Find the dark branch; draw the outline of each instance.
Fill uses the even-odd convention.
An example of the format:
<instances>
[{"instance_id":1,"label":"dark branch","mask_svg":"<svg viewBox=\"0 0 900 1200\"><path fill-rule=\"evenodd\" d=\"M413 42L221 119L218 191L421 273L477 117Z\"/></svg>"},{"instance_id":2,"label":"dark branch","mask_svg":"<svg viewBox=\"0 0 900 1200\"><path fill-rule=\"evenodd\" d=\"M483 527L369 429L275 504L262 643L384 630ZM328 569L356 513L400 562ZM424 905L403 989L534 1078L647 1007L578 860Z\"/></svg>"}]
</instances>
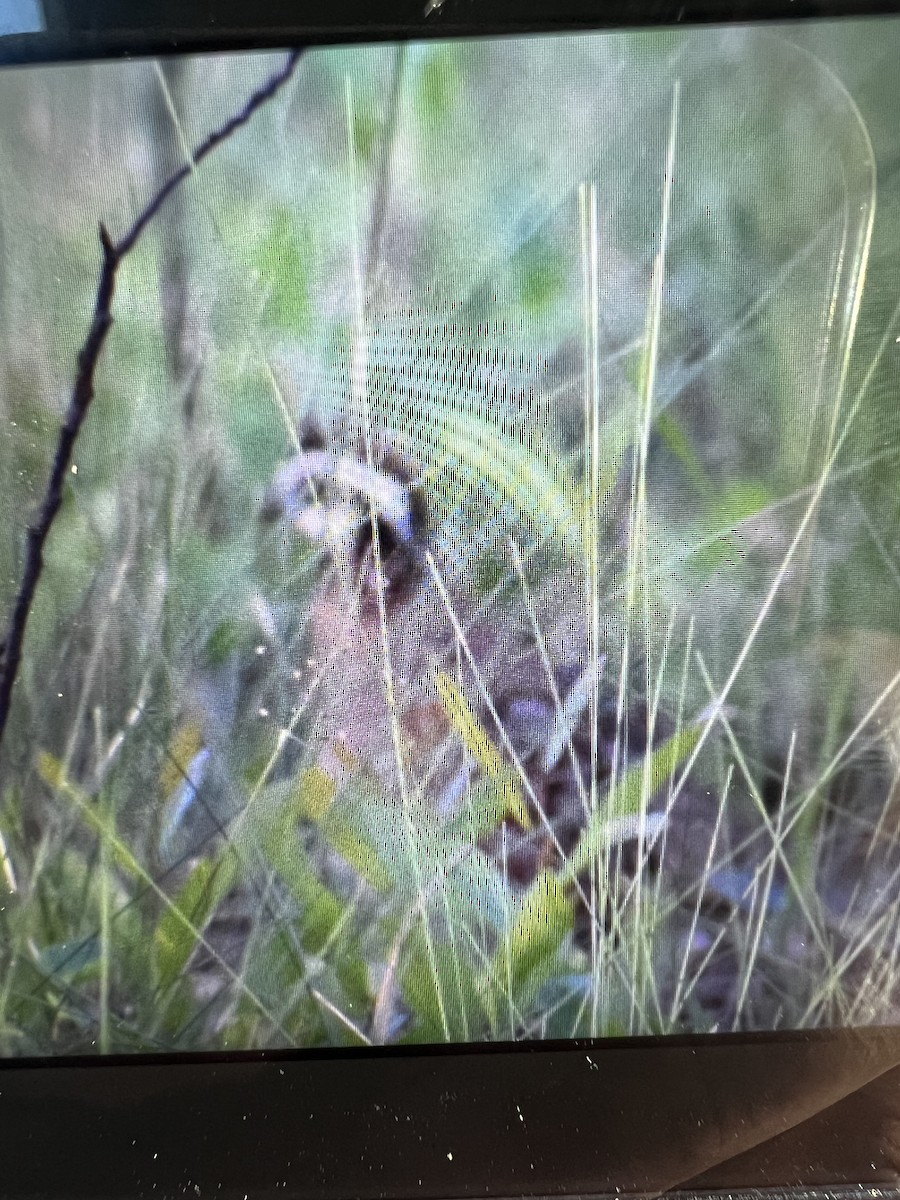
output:
<instances>
[{"instance_id":1,"label":"dark branch","mask_svg":"<svg viewBox=\"0 0 900 1200\"><path fill-rule=\"evenodd\" d=\"M290 54L283 68L273 75L261 88L251 95L244 107L219 129L210 134L204 142L194 151L191 160L176 171L157 193L118 244L118 252L120 259L129 252L170 195L214 149L227 140L240 128L290 80L302 54L302 49Z\"/></svg>"},{"instance_id":2,"label":"dark branch","mask_svg":"<svg viewBox=\"0 0 900 1200\"><path fill-rule=\"evenodd\" d=\"M283 67L249 98L243 108L223 125L208 136L194 152L190 161L178 169L155 194L122 238L115 244L102 223L99 230L102 258L91 326L77 358L77 371L65 420L61 428L46 490L36 520L27 530L24 565L21 580L13 605L5 638L0 645L0 743L5 732L13 690L19 670L27 624L44 565L44 547L62 502L65 481L70 468L73 450L94 395L96 370L113 319L112 308L118 269L168 198L207 156L239 129L290 80L304 51L298 49L289 55Z\"/></svg>"}]
</instances>

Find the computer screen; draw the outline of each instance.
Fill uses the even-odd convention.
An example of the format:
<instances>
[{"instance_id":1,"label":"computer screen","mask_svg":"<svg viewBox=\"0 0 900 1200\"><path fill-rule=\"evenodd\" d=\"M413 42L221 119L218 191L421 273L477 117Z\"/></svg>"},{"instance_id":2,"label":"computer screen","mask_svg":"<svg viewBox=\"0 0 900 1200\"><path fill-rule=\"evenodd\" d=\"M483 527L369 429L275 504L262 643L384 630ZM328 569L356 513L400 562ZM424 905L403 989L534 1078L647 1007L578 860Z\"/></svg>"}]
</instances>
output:
<instances>
[{"instance_id":1,"label":"computer screen","mask_svg":"<svg viewBox=\"0 0 900 1200\"><path fill-rule=\"evenodd\" d=\"M0 467L3 731L0 753L0 1053L5 1057L133 1052L387 1046L811 1029L896 1023L900 996L900 593L897 375L897 19L795 25L541 35L24 67L0 73Z\"/></svg>"}]
</instances>

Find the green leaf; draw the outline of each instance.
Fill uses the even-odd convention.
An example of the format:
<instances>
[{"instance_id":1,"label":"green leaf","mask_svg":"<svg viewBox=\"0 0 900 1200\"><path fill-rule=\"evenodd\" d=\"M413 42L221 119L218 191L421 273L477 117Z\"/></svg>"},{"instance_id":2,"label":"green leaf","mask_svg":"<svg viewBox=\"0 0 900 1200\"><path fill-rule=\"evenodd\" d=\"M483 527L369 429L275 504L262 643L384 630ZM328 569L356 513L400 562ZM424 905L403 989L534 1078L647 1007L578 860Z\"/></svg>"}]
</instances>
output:
<instances>
[{"instance_id":1,"label":"green leaf","mask_svg":"<svg viewBox=\"0 0 900 1200\"><path fill-rule=\"evenodd\" d=\"M382 130L382 121L368 108L355 109L353 116L353 139L356 152L361 160L367 163L371 162Z\"/></svg>"},{"instance_id":2,"label":"green leaf","mask_svg":"<svg viewBox=\"0 0 900 1200\"><path fill-rule=\"evenodd\" d=\"M203 860L194 868L185 885L161 917L154 934L154 947L159 982L163 988L170 986L182 972L197 944L197 933L201 933L218 906L235 885L239 875L238 860L229 853L216 860Z\"/></svg>"},{"instance_id":3,"label":"green leaf","mask_svg":"<svg viewBox=\"0 0 900 1200\"><path fill-rule=\"evenodd\" d=\"M489 596L499 587L506 577L506 568L502 560L495 553L487 552L477 557L472 568L472 586L475 593L478 597L484 598Z\"/></svg>"},{"instance_id":4,"label":"green leaf","mask_svg":"<svg viewBox=\"0 0 900 1200\"><path fill-rule=\"evenodd\" d=\"M245 634L241 624L232 617L228 617L218 623L206 641L204 648L204 658L207 666L214 668L225 663L245 642Z\"/></svg>"},{"instance_id":5,"label":"green leaf","mask_svg":"<svg viewBox=\"0 0 900 1200\"><path fill-rule=\"evenodd\" d=\"M400 978L404 998L417 1019L416 1038L423 1041L469 1041L483 1036L487 1015L485 1007L476 987L477 969L471 958L463 953L458 945L445 941L428 946L423 922L422 920L406 941Z\"/></svg>"},{"instance_id":6,"label":"green leaf","mask_svg":"<svg viewBox=\"0 0 900 1200\"><path fill-rule=\"evenodd\" d=\"M735 531L742 522L758 515L774 502L775 495L762 484L751 480L733 482L720 493L710 497L707 518L713 540L707 540L711 534L700 537L698 546L691 554L692 569L703 579L725 564L737 564L742 557L743 549L739 533Z\"/></svg>"},{"instance_id":7,"label":"green leaf","mask_svg":"<svg viewBox=\"0 0 900 1200\"><path fill-rule=\"evenodd\" d=\"M312 310L309 286L310 265L314 250L312 240L308 232L299 227L293 213L287 207L278 207L275 211L267 234L257 252L256 262L263 286L270 292L263 316L264 321L277 329L297 335L308 333L311 324Z\"/></svg>"},{"instance_id":8,"label":"green leaf","mask_svg":"<svg viewBox=\"0 0 900 1200\"><path fill-rule=\"evenodd\" d=\"M656 418L656 427L664 444L679 461L697 491L707 499L711 499L713 492L712 482L692 442L675 416L668 409L660 412Z\"/></svg>"},{"instance_id":9,"label":"green leaf","mask_svg":"<svg viewBox=\"0 0 900 1200\"><path fill-rule=\"evenodd\" d=\"M302 820L314 822L329 845L334 849L377 890L386 891L392 886L393 876L386 867L358 817L355 807L342 798L340 803L336 803L336 786L333 779L319 766L303 770L297 780L271 787L255 803L256 809L269 808L263 843L269 860L287 879L296 860L297 824Z\"/></svg>"},{"instance_id":10,"label":"green leaf","mask_svg":"<svg viewBox=\"0 0 900 1200\"><path fill-rule=\"evenodd\" d=\"M296 811L286 806L279 818L265 833L261 843L264 854L301 908L305 943L317 954L328 942L344 915L345 905L319 881L299 847L296 825Z\"/></svg>"},{"instance_id":11,"label":"green leaf","mask_svg":"<svg viewBox=\"0 0 900 1200\"><path fill-rule=\"evenodd\" d=\"M502 817L510 816L524 828L531 828L533 823L513 769L505 762L468 703L466 697L450 675L439 670L436 674L436 685L444 708L453 726L470 754L487 777L491 780L500 796Z\"/></svg>"},{"instance_id":12,"label":"green leaf","mask_svg":"<svg viewBox=\"0 0 900 1200\"><path fill-rule=\"evenodd\" d=\"M628 769L604 799L563 870L555 874L545 871L514 905L511 924L482 982L482 988L509 998L521 1009L529 1004L540 986L555 973L559 948L573 921L572 882L615 843L638 832L646 801L657 793L694 750L702 734L700 726L690 726L680 731L644 759Z\"/></svg>"},{"instance_id":13,"label":"green leaf","mask_svg":"<svg viewBox=\"0 0 900 1200\"><path fill-rule=\"evenodd\" d=\"M385 892L390 890L394 882L393 876L363 832L355 827L343 812L336 805L321 822L320 829L326 840L350 865L378 891Z\"/></svg>"},{"instance_id":14,"label":"green leaf","mask_svg":"<svg viewBox=\"0 0 900 1200\"><path fill-rule=\"evenodd\" d=\"M547 245L531 244L520 262L520 287L522 304L527 311L537 314L545 313L561 293L566 281L566 275L561 256Z\"/></svg>"},{"instance_id":15,"label":"green leaf","mask_svg":"<svg viewBox=\"0 0 900 1200\"><path fill-rule=\"evenodd\" d=\"M132 852L117 835L112 813L98 804L96 800L68 779L61 761L47 752L38 752L36 764L39 776L51 787L73 803L89 827L104 839L116 862L127 874L142 881L149 881L149 876ZM154 885L154 890L160 890Z\"/></svg>"},{"instance_id":16,"label":"green leaf","mask_svg":"<svg viewBox=\"0 0 900 1200\"><path fill-rule=\"evenodd\" d=\"M567 864L567 872L574 877L586 869L612 845L619 841L635 836L647 801L656 794L690 755L698 744L703 731L702 726L690 725L679 731L650 754L626 770L595 813Z\"/></svg>"},{"instance_id":17,"label":"green leaf","mask_svg":"<svg viewBox=\"0 0 900 1200\"><path fill-rule=\"evenodd\" d=\"M449 111L453 96L459 82L458 71L453 50L443 49L432 55L423 67L420 79L420 95L425 117L429 120L435 122L444 118Z\"/></svg>"},{"instance_id":18,"label":"green leaf","mask_svg":"<svg viewBox=\"0 0 900 1200\"><path fill-rule=\"evenodd\" d=\"M548 871L542 873L526 893L515 902L511 927L494 959L489 980L504 995L511 994L516 1008L525 1008L543 983L557 973L557 958L559 949L573 922L574 903L569 884L559 875Z\"/></svg>"},{"instance_id":19,"label":"green leaf","mask_svg":"<svg viewBox=\"0 0 900 1200\"><path fill-rule=\"evenodd\" d=\"M716 528L724 529L737 525L741 522L758 514L768 507L776 498L764 484L748 480L731 483L712 504L712 519Z\"/></svg>"},{"instance_id":20,"label":"green leaf","mask_svg":"<svg viewBox=\"0 0 900 1200\"><path fill-rule=\"evenodd\" d=\"M326 822L333 806L335 787L329 776L318 767L301 772L300 779L272 785L256 798L252 807L253 832L265 857L297 902L301 911L303 945L312 953L318 954L333 941L347 921L348 906L317 877L301 848L296 827L301 819ZM368 854L359 838L354 844L364 865ZM369 863L376 878L384 869L377 857L373 855L374 866Z\"/></svg>"},{"instance_id":21,"label":"green leaf","mask_svg":"<svg viewBox=\"0 0 900 1200\"><path fill-rule=\"evenodd\" d=\"M491 779L481 779L473 782L467 792L465 808L445 822L445 836L449 839L457 839L466 844L474 844L480 838L496 829L510 814L509 799L504 789Z\"/></svg>"},{"instance_id":22,"label":"green leaf","mask_svg":"<svg viewBox=\"0 0 900 1200\"><path fill-rule=\"evenodd\" d=\"M368 972L351 919L353 909L319 879L300 847L297 830L298 821L302 819L317 821L323 829L339 808L334 802L336 789L333 780L318 767L301 772L300 780L272 785L257 799L256 821L262 850L267 860L296 901L300 910L299 933L305 952L310 955L328 955L328 968L334 975L342 994L334 1003L357 1012L370 997ZM365 846L361 837L342 837L339 826L330 843L368 867L375 882L383 883L387 873L377 856Z\"/></svg>"}]
</instances>

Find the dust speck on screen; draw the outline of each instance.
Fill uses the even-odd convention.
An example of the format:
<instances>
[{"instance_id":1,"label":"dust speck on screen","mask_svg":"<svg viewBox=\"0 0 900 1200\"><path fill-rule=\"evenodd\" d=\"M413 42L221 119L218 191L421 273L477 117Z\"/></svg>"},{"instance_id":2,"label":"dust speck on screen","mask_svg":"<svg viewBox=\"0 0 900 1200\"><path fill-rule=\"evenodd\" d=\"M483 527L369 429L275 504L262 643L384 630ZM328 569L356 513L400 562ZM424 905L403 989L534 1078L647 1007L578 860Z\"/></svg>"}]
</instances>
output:
<instances>
[{"instance_id":1,"label":"dust speck on screen","mask_svg":"<svg viewBox=\"0 0 900 1200\"><path fill-rule=\"evenodd\" d=\"M900 1013L900 550L897 262L900 22L888 19L766 29L684 30L389 45L32 68L0 74L0 582L0 1055L429 1044L895 1024Z\"/></svg>"}]
</instances>

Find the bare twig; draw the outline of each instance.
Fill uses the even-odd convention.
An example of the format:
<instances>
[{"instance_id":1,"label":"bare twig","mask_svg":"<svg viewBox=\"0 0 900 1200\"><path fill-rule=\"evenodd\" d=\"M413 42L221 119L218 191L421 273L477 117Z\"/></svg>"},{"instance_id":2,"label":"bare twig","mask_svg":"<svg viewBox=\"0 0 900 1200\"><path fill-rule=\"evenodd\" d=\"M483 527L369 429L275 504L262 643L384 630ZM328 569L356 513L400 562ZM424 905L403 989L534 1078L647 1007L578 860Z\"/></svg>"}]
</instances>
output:
<instances>
[{"instance_id":1,"label":"bare twig","mask_svg":"<svg viewBox=\"0 0 900 1200\"><path fill-rule=\"evenodd\" d=\"M18 674L27 624L44 563L43 552L49 534L62 502L64 483L70 466L73 450L94 395L96 370L113 319L112 306L118 269L169 197L208 155L237 131L292 78L303 51L298 49L290 53L284 65L260 88L252 94L240 111L207 137L194 152L191 159L174 172L154 195L121 239L114 243L103 223L99 229L102 257L92 320L87 337L78 355L76 376L66 416L60 432L47 486L37 518L27 531L24 566L0 654L0 743L4 735L10 708L13 688Z\"/></svg>"}]
</instances>

